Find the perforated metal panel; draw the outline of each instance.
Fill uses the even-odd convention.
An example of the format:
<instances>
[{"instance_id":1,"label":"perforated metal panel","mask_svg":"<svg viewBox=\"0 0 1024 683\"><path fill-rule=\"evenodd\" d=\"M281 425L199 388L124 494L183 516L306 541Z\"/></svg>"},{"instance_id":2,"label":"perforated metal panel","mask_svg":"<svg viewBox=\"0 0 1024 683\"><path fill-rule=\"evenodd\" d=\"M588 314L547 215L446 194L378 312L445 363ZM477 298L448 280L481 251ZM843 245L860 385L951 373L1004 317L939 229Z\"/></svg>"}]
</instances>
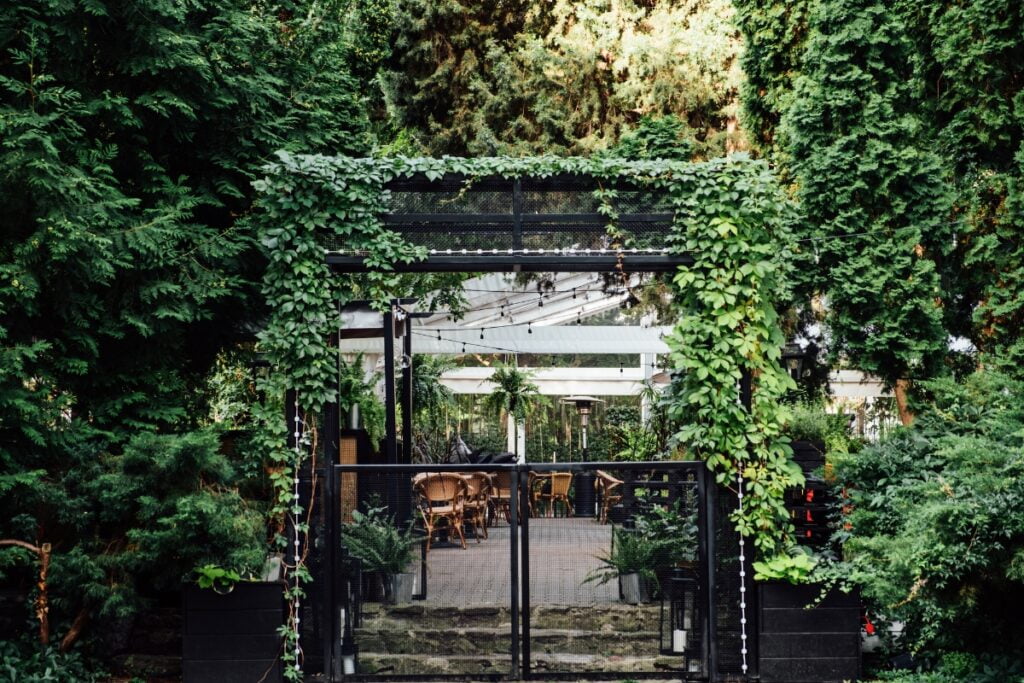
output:
<instances>
[{"instance_id":1,"label":"perforated metal panel","mask_svg":"<svg viewBox=\"0 0 1024 683\"><path fill-rule=\"evenodd\" d=\"M661 193L623 184L599 183L591 177L573 176L513 180L501 178L469 179L453 175L432 181L422 177L404 178L389 183L384 196L386 211L380 220L410 243L426 249L432 259L445 259L447 271L457 267L464 256L467 270L477 270L490 265L472 257L498 256L515 262L521 254L530 256L530 269L541 269L549 258L552 264L564 263L567 256L606 258L605 269L620 260L632 259L636 270L650 269L639 253L667 261L653 269L666 269L683 260L668 253L673 213L669 200ZM321 242L327 253L358 258L342 239L325 235ZM612 205L618 216L614 219L602 214L602 204L594 190L613 189ZM335 265L344 263L344 257L328 260Z\"/></svg>"}]
</instances>

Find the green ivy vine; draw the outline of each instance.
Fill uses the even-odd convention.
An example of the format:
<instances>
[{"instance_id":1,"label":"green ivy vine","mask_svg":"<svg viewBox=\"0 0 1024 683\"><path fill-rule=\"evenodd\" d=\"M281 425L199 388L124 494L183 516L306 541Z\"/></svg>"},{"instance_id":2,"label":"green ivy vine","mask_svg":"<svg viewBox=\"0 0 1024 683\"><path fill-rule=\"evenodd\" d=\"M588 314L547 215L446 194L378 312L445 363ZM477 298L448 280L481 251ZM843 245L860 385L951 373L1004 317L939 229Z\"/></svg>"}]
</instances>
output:
<instances>
[{"instance_id":1,"label":"green ivy vine","mask_svg":"<svg viewBox=\"0 0 1024 683\"><path fill-rule=\"evenodd\" d=\"M722 485L733 486L742 475L748 495L734 517L737 529L767 555L781 553L791 544L790 525L782 502L785 489L803 482L782 431L788 413L779 400L793 384L779 363L783 337L772 301L784 285L788 207L767 164L741 156L699 163L611 158L538 157L520 158L362 158L280 155L256 186L261 196L256 216L259 238L268 259L263 288L270 315L260 343L274 370L263 388L268 399L261 411L268 457L275 465L276 517L305 528L291 482L303 459L311 456L309 443L296 451L286 449L287 432L280 400L287 390L295 391L307 424L312 424L325 403L341 399L334 392L335 355L327 342L336 322L336 305L352 298L368 299L383 307L395 296L408 296L414 284L424 292L437 283L418 282L395 272L395 265L426 258L426 249L408 244L379 220L387 204L387 181L419 174L433 181L453 173L465 177L467 185L482 177L548 177L564 173L594 177L601 187L594 193L617 247L623 246L614 205L614 181L626 181L668 197L676 213L667 247L693 257L692 265L681 267L673 279L680 318L669 340L673 365L684 372L683 389L671 410L688 425L679 436L693 456L704 460ZM324 239L362 253L371 271L354 276L332 273L325 261ZM744 372L753 377L753 408L748 412L740 402L739 383ZM293 601L301 600L301 587L288 594ZM296 665L288 674L295 680L301 675ZM301 563L291 571L306 575Z\"/></svg>"}]
</instances>

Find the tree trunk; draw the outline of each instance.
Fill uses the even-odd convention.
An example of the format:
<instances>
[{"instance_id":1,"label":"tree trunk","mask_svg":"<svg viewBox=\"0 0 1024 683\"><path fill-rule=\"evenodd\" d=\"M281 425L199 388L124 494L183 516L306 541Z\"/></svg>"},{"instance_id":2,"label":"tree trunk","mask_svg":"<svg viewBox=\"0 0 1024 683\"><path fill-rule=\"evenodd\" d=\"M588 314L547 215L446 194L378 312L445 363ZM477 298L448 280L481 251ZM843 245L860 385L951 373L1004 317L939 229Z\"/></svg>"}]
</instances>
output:
<instances>
[{"instance_id":1,"label":"tree trunk","mask_svg":"<svg viewBox=\"0 0 1024 683\"><path fill-rule=\"evenodd\" d=\"M87 609L83 607L76 616L70 628L65 636L61 641L59 648L60 652L67 652L74 644L78 639L89 618L89 613Z\"/></svg>"},{"instance_id":2,"label":"tree trunk","mask_svg":"<svg viewBox=\"0 0 1024 683\"><path fill-rule=\"evenodd\" d=\"M36 546L26 542L14 539L1 539L0 546L14 546L21 547L33 553L38 557L39 565L39 571L37 584L38 592L35 602L35 613L39 623L39 637L41 645L48 645L50 638L50 629L48 615L49 608L48 601L48 590L47 579L51 555L51 545L47 543Z\"/></svg>"},{"instance_id":3,"label":"tree trunk","mask_svg":"<svg viewBox=\"0 0 1024 683\"><path fill-rule=\"evenodd\" d=\"M906 379L900 379L895 382L894 393L898 411L901 422L904 426L909 426L913 423L915 416L911 411L908 404L908 395L910 384L910 380Z\"/></svg>"}]
</instances>

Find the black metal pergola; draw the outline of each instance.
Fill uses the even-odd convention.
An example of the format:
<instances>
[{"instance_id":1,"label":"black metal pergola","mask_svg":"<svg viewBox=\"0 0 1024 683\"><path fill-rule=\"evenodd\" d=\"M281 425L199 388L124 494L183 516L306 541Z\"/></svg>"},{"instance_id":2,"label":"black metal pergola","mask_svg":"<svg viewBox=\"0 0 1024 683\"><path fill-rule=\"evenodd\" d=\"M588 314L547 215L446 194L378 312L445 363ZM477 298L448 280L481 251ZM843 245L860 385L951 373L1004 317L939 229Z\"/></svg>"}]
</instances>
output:
<instances>
[{"instance_id":1,"label":"black metal pergola","mask_svg":"<svg viewBox=\"0 0 1024 683\"><path fill-rule=\"evenodd\" d=\"M383 198L386 211L380 218L384 226L425 251L427 258L409 263L394 263L394 272L529 272L670 273L694 260L673 244L675 211L666 194L621 179L606 181L583 175L509 178L500 177L472 178L451 173L433 180L421 175L392 180L386 184ZM732 527L712 525L711 519L728 520L728 499L715 496L716 487L700 485L706 536L704 560L708 615L708 678L715 681L738 673L724 651L739 651L739 639L725 644L717 610L737 599L735 573L722 570L736 560L728 556ZM380 327L385 341L385 386L387 413L385 462L397 473L425 469L411 466L409 424L403 425L405 448L399 454L396 441L395 336L403 336L402 351L412 357L411 338L395 333L406 313L402 300L394 300ZM321 240L327 265L336 273L366 273L365 254L347 248L341 239L326 236ZM334 466L328 481L328 499L336 495L338 473L363 471L365 466ZM324 655L338 646L338 624L324 632ZM338 450L339 434L326 432L322 444L326 454ZM338 404L325 405L324 423L338 422ZM750 408L750 376L741 381L742 401ZM331 571L339 564L332 545L324 560ZM400 397L407 414L411 413L411 394ZM342 591L329 584L330 606ZM410 387L411 367L402 368L406 389ZM514 553L510 573L515 577L518 565ZM458 466L434 466L427 468L440 471ZM751 642L752 659L756 662L756 642ZM338 520L328 523L336 536ZM519 477L519 465L509 467ZM739 621L730 611L728 619Z\"/></svg>"},{"instance_id":2,"label":"black metal pergola","mask_svg":"<svg viewBox=\"0 0 1024 683\"><path fill-rule=\"evenodd\" d=\"M674 211L664 195L622 180L607 182L583 175L557 175L545 178L531 177L515 178L491 177L474 179L452 174L433 181L421 175L389 181L384 188L387 211L381 218L385 226L401 235L407 242L427 250L427 259L394 266L400 272L470 272L493 271L516 272L670 272L693 261L689 256L669 250ZM365 272L362 255L333 240L324 240L327 263L338 272ZM594 193L598 190L610 191L610 203L603 205ZM617 214L614 221L604 213L610 207ZM607 227L613 222L614 234Z\"/></svg>"}]
</instances>

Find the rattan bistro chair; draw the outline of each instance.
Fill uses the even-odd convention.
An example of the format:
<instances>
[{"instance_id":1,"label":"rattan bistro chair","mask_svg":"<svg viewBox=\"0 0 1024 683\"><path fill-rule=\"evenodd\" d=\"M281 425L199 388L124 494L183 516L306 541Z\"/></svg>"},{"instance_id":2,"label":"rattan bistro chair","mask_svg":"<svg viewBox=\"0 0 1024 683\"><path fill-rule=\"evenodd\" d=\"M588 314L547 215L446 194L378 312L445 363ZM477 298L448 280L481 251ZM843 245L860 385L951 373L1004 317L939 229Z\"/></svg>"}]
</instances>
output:
<instances>
[{"instance_id":1,"label":"rattan bistro chair","mask_svg":"<svg viewBox=\"0 0 1024 683\"><path fill-rule=\"evenodd\" d=\"M550 476L550 488L546 491L542 490L537 496L538 502L547 502L551 515L554 516L556 511L555 504L561 501L566 516L572 516L573 514L568 495L570 489L572 484L573 476L571 472L553 472Z\"/></svg>"},{"instance_id":2,"label":"rattan bistro chair","mask_svg":"<svg viewBox=\"0 0 1024 683\"><path fill-rule=\"evenodd\" d=\"M511 500L511 473L507 471L497 471L491 477L492 485L489 500L493 510L493 515L492 520L496 520L499 515L503 516L507 524L511 522L510 504Z\"/></svg>"},{"instance_id":3,"label":"rattan bistro chair","mask_svg":"<svg viewBox=\"0 0 1024 683\"><path fill-rule=\"evenodd\" d=\"M464 519L469 521L472 525L477 542L480 542L481 536L488 539L487 522L491 484L490 477L485 473L479 471L463 476L467 484L467 495L464 505L465 510Z\"/></svg>"},{"instance_id":4,"label":"rattan bistro chair","mask_svg":"<svg viewBox=\"0 0 1024 683\"><path fill-rule=\"evenodd\" d=\"M461 540L463 549L467 548L463 529L465 506L468 495L467 481L458 473L429 473L415 482L416 490L420 497L419 508L427 535L426 551L429 552L434 533L440 529L446 529L450 535L457 534ZM442 521L447 524L440 526Z\"/></svg>"},{"instance_id":5,"label":"rattan bistro chair","mask_svg":"<svg viewBox=\"0 0 1024 683\"><path fill-rule=\"evenodd\" d=\"M621 501L622 497L620 489L623 481L615 477L604 471L596 470L595 487L598 493L601 502L598 522L605 525L608 521L609 513L612 507Z\"/></svg>"}]
</instances>

